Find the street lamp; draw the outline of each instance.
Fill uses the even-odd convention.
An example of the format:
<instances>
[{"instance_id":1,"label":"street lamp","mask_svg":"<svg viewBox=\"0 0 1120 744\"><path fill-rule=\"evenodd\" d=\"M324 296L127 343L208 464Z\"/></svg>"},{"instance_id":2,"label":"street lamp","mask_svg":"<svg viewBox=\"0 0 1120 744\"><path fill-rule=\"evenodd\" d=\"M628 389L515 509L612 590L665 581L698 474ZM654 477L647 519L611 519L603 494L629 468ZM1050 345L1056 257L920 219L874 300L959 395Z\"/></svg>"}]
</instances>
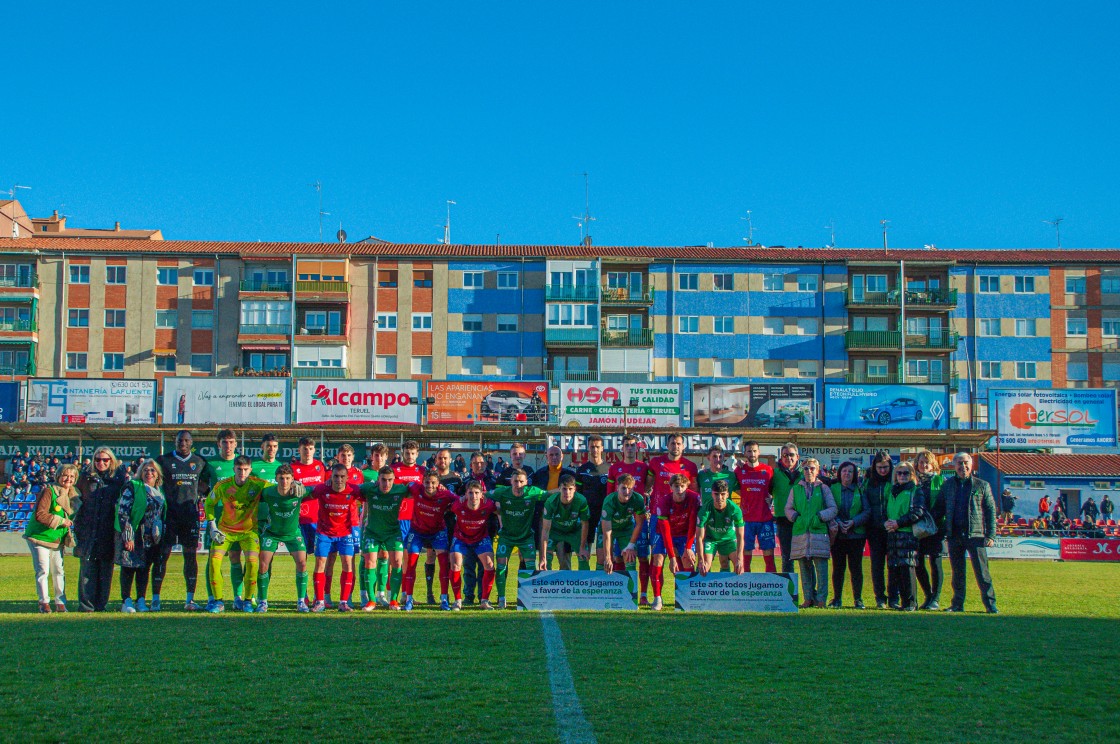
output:
<instances>
[{"instance_id":1,"label":"street lamp","mask_svg":"<svg viewBox=\"0 0 1120 744\"><path fill-rule=\"evenodd\" d=\"M615 398L612 402L612 407L621 408L622 412L622 420L624 437L628 433L627 428L627 410L633 408L637 408L639 404L639 399L636 397L631 397L628 402L628 405L624 405L621 399Z\"/></svg>"}]
</instances>

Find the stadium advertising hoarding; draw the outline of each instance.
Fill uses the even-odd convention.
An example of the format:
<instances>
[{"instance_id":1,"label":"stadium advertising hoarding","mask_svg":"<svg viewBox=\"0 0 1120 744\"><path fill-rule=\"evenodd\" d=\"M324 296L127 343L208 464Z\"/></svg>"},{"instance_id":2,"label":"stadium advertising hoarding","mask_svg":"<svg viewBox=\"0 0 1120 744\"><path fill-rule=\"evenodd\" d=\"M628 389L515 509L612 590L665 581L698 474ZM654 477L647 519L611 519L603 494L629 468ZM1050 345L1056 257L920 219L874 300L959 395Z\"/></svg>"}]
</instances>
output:
<instances>
[{"instance_id":1,"label":"stadium advertising hoarding","mask_svg":"<svg viewBox=\"0 0 1120 744\"><path fill-rule=\"evenodd\" d=\"M1002 447L1019 448L1056 447L1117 447L1117 408L1116 391L1111 389L991 389L989 393L989 418L996 423L998 444Z\"/></svg>"},{"instance_id":2,"label":"stadium advertising hoarding","mask_svg":"<svg viewBox=\"0 0 1120 744\"><path fill-rule=\"evenodd\" d=\"M481 380L477 381L427 381L424 387L426 398L433 398L435 402L428 405L427 423L463 425L481 423L535 422L546 423L549 419L549 384L544 381Z\"/></svg>"},{"instance_id":3,"label":"stadium advertising hoarding","mask_svg":"<svg viewBox=\"0 0 1120 744\"><path fill-rule=\"evenodd\" d=\"M675 601L676 609L688 612L705 611L730 612L797 612L797 574L747 573L739 575L731 573L709 573L706 577L699 574L677 573L675 577Z\"/></svg>"},{"instance_id":4,"label":"stadium advertising hoarding","mask_svg":"<svg viewBox=\"0 0 1120 744\"><path fill-rule=\"evenodd\" d=\"M880 450L886 450L891 456L892 460L896 463L900 461L900 449L885 447L826 447L802 446L799 450L799 455L802 460L812 457L818 460L823 468L838 466L847 460L862 468L870 467L872 459Z\"/></svg>"},{"instance_id":5,"label":"stadium advertising hoarding","mask_svg":"<svg viewBox=\"0 0 1120 744\"><path fill-rule=\"evenodd\" d=\"M1060 538L1040 537L1008 537L1004 536L994 538L994 544L988 551L988 558L1031 560L1058 560L1061 556Z\"/></svg>"},{"instance_id":6,"label":"stadium advertising hoarding","mask_svg":"<svg viewBox=\"0 0 1120 744\"><path fill-rule=\"evenodd\" d=\"M281 425L289 423L289 378L252 377L218 378L170 377L164 379L163 423L169 425Z\"/></svg>"},{"instance_id":7,"label":"stadium advertising hoarding","mask_svg":"<svg viewBox=\"0 0 1120 744\"><path fill-rule=\"evenodd\" d=\"M832 383L824 385L825 427L831 429L903 429L944 430L949 428L950 408L948 385L905 385Z\"/></svg>"},{"instance_id":8,"label":"stadium advertising hoarding","mask_svg":"<svg viewBox=\"0 0 1120 744\"><path fill-rule=\"evenodd\" d=\"M1060 552L1062 560L1075 561L1120 562L1120 540L1084 538L1062 538Z\"/></svg>"},{"instance_id":9,"label":"stadium advertising hoarding","mask_svg":"<svg viewBox=\"0 0 1120 744\"><path fill-rule=\"evenodd\" d=\"M609 574L598 571L518 571L517 605L519 610L637 610L636 591L636 577L631 573L620 571Z\"/></svg>"},{"instance_id":10,"label":"stadium advertising hoarding","mask_svg":"<svg viewBox=\"0 0 1120 744\"><path fill-rule=\"evenodd\" d=\"M33 423L139 424L156 424L156 384L154 380L98 379L29 379L26 407L26 422Z\"/></svg>"},{"instance_id":11,"label":"stadium advertising hoarding","mask_svg":"<svg viewBox=\"0 0 1120 744\"><path fill-rule=\"evenodd\" d=\"M7 423L18 422L20 413L19 402L22 383L18 382L0 382L0 422Z\"/></svg>"},{"instance_id":12,"label":"stadium advertising hoarding","mask_svg":"<svg viewBox=\"0 0 1120 744\"><path fill-rule=\"evenodd\" d=\"M419 424L419 401L421 382L415 381L362 380L299 380L296 385L295 400L296 423L330 425Z\"/></svg>"},{"instance_id":13,"label":"stadium advertising hoarding","mask_svg":"<svg viewBox=\"0 0 1120 744\"><path fill-rule=\"evenodd\" d=\"M560 388L560 422L563 426L578 427L658 428L680 426L682 407L682 393L680 383L615 383L593 382L589 383L561 383ZM613 403L617 399L623 405L616 407Z\"/></svg>"},{"instance_id":14,"label":"stadium advertising hoarding","mask_svg":"<svg viewBox=\"0 0 1120 744\"><path fill-rule=\"evenodd\" d=\"M753 428L813 428L815 423L815 383L803 384L756 384L722 385L697 384L692 387L692 423L697 426L743 426Z\"/></svg>"}]
</instances>

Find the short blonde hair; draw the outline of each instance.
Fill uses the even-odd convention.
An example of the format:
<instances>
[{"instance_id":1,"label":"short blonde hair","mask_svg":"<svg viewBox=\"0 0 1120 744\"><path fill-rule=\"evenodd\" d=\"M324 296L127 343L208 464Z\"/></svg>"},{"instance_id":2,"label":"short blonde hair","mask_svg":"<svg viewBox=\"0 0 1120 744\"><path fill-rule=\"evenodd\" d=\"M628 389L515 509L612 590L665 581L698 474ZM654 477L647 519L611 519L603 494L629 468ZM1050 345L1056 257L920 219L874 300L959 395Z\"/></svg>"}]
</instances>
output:
<instances>
[{"instance_id":1,"label":"short blonde hair","mask_svg":"<svg viewBox=\"0 0 1120 744\"><path fill-rule=\"evenodd\" d=\"M898 472L909 472L911 476L915 476L917 472L917 469L912 461L901 461L894 469L892 477L897 477Z\"/></svg>"},{"instance_id":2,"label":"short blonde hair","mask_svg":"<svg viewBox=\"0 0 1120 744\"><path fill-rule=\"evenodd\" d=\"M108 446L99 446L93 451L91 459L96 462L98 455L104 453L110 457L110 463L109 472L114 473L120 468L121 463L113 451Z\"/></svg>"},{"instance_id":3,"label":"short blonde hair","mask_svg":"<svg viewBox=\"0 0 1120 744\"><path fill-rule=\"evenodd\" d=\"M75 464L69 463L61 466L58 470L56 476L56 483L59 483L63 475L67 473L71 473L74 476L75 480L80 476L80 468Z\"/></svg>"},{"instance_id":4,"label":"short blonde hair","mask_svg":"<svg viewBox=\"0 0 1120 744\"><path fill-rule=\"evenodd\" d=\"M154 459L149 458L142 460L136 473L136 478L142 481L142 474L145 468L150 466L154 468L156 473L156 480L155 487L158 488L162 487L163 481L162 469Z\"/></svg>"},{"instance_id":5,"label":"short blonde hair","mask_svg":"<svg viewBox=\"0 0 1120 744\"><path fill-rule=\"evenodd\" d=\"M816 466L819 471L820 467L820 463L818 459L810 457L800 461L803 469L811 465Z\"/></svg>"}]
</instances>

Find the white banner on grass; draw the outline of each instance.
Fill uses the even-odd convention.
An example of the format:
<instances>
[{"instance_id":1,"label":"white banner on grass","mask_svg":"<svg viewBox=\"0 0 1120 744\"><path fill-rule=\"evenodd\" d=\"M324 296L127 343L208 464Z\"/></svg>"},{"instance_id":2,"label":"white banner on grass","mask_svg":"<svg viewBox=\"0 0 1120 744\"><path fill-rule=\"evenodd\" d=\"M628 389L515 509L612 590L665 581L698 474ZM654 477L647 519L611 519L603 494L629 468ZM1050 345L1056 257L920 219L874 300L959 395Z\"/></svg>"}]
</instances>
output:
<instances>
[{"instance_id":1,"label":"white banner on grass","mask_svg":"<svg viewBox=\"0 0 1120 744\"><path fill-rule=\"evenodd\" d=\"M988 549L988 558L1039 560L1059 560L1061 555L1060 544L1060 538L1042 537L1016 536L1018 537L996 537L994 546Z\"/></svg>"},{"instance_id":2,"label":"white banner on grass","mask_svg":"<svg viewBox=\"0 0 1120 744\"><path fill-rule=\"evenodd\" d=\"M633 594L636 590L635 577L625 571L608 574L597 571L518 571L517 609L524 610L637 610L637 603Z\"/></svg>"},{"instance_id":3,"label":"white banner on grass","mask_svg":"<svg viewBox=\"0 0 1120 744\"><path fill-rule=\"evenodd\" d=\"M706 576L677 573L675 577L675 597L676 609L685 611L750 612L797 612L797 574L747 573L739 575L732 573L710 573Z\"/></svg>"}]
</instances>

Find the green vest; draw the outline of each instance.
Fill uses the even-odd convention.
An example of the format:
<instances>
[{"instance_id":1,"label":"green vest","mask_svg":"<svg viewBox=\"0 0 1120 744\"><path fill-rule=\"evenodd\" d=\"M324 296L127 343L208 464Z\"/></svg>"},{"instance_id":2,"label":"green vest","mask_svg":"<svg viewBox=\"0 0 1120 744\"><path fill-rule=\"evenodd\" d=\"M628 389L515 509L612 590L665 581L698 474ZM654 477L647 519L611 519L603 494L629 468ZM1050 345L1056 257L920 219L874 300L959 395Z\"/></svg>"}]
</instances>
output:
<instances>
[{"instance_id":1,"label":"green vest","mask_svg":"<svg viewBox=\"0 0 1120 744\"><path fill-rule=\"evenodd\" d=\"M773 476L771 482L771 492L775 506L775 520L785 520L784 511L784 506L788 498L790 491L796 482L800 481L801 472L799 468L794 471L797 481L791 481L780 467L773 467Z\"/></svg>"},{"instance_id":2,"label":"green vest","mask_svg":"<svg viewBox=\"0 0 1120 744\"><path fill-rule=\"evenodd\" d=\"M46 543L60 543L65 536L68 528L64 526L51 528L32 517L28 522L22 537L36 540ZM49 486L51 493L51 502L50 513L64 519L66 513L58 503L58 495L54 486Z\"/></svg>"},{"instance_id":3,"label":"green vest","mask_svg":"<svg viewBox=\"0 0 1120 744\"><path fill-rule=\"evenodd\" d=\"M811 495L806 494L803 483L798 483L792 487L794 509L799 514L793 523L792 534L799 535L808 533L827 534L828 530L827 523L820 519L819 512L825 510L825 501L823 495L823 487L819 485L814 488Z\"/></svg>"},{"instance_id":4,"label":"green vest","mask_svg":"<svg viewBox=\"0 0 1120 744\"><path fill-rule=\"evenodd\" d=\"M903 516L909 513L911 508L912 500L916 493L917 488L914 484L896 494L893 494L893 488L887 492L886 509L887 521L897 521ZM911 526L899 526L898 531L908 533L912 532Z\"/></svg>"},{"instance_id":5,"label":"green vest","mask_svg":"<svg viewBox=\"0 0 1120 744\"><path fill-rule=\"evenodd\" d=\"M142 521L147 508L147 490L142 482L135 480L131 480L130 483L133 493L133 499L129 521L132 526L134 534L137 532ZM115 530L120 533L121 529L118 510L115 517Z\"/></svg>"},{"instance_id":6,"label":"green vest","mask_svg":"<svg viewBox=\"0 0 1120 744\"><path fill-rule=\"evenodd\" d=\"M848 519L850 520L860 513L862 506L862 491L858 485L854 485L853 490L853 499L848 514ZM837 507L840 506L842 498L842 487L839 482L832 485L830 488L833 494ZM858 535L865 535L865 526L863 525L853 528L849 534Z\"/></svg>"}]
</instances>

